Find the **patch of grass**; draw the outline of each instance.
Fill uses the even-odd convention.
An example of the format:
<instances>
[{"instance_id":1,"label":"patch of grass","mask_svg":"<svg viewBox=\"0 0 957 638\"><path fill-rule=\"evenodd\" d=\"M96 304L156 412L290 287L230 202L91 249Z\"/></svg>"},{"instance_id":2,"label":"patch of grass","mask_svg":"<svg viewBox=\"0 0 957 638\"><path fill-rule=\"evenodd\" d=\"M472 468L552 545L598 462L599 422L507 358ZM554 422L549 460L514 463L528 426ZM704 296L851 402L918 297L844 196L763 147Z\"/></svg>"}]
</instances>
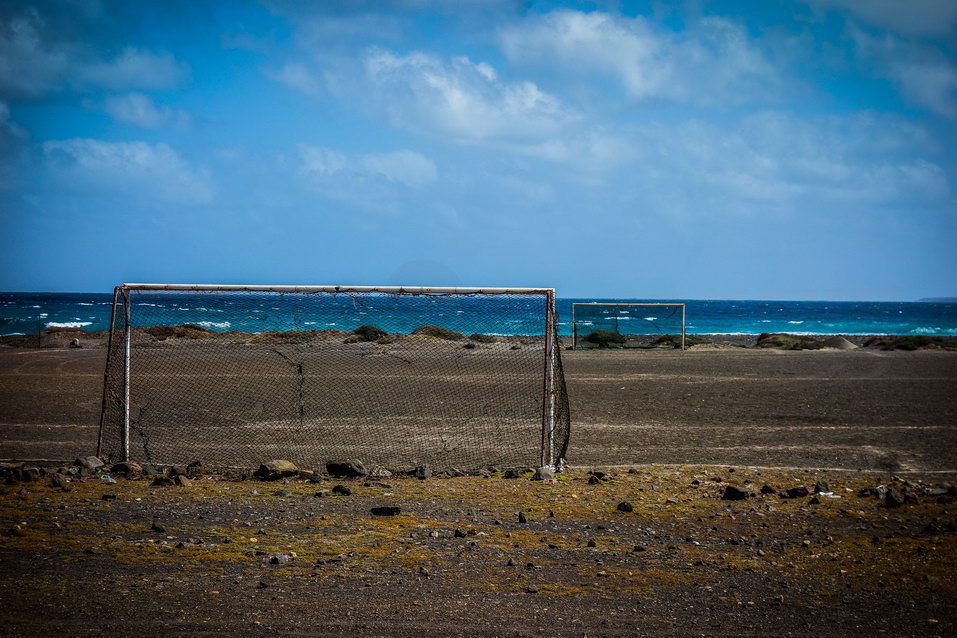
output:
<instances>
[{"instance_id":1,"label":"patch of grass","mask_svg":"<svg viewBox=\"0 0 957 638\"><path fill-rule=\"evenodd\" d=\"M600 348L604 348L623 345L626 341L626 337L620 334L606 330L596 330L585 336L584 340L598 345Z\"/></svg>"},{"instance_id":2,"label":"patch of grass","mask_svg":"<svg viewBox=\"0 0 957 638\"><path fill-rule=\"evenodd\" d=\"M825 348L824 342L806 335L795 335L783 333L762 333L757 340L756 347L763 348L775 348L787 350L815 350Z\"/></svg>"},{"instance_id":3,"label":"patch of grass","mask_svg":"<svg viewBox=\"0 0 957 638\"><path fill-rule=\"evenodd\" d=\"M352 334L357 336L359 341L365 342L370 341L377 341L389 335L386 331L372 325L362 325L352 331Z\"/></svg>"},{"instance_id":4,"label":"patch of grass","mask_svg":"<svg viewBox=\"0 0 957 638\"><path fill-rule=\"evenodd\" d=\"M917 350L928 349L957 350L957 340L947 339L940 337L933 337L925 335L902 335L900 336L881 336L868 338L863 345L867 347L876 347L886 351L895 350L913 351Z\"/></svg>"},{"instance_id":5,"label":"patch of grass","mask_svg":"<svg viewBox=\"0 0 957 638\"><path fill-rule=\"evenodd\" d=\"M424 325L413 330L410 334L418 336L424 336L437 338L445 340L463 340L466 338L464 334L457 332L435 325Z\"/></svg>"}]
</instances>

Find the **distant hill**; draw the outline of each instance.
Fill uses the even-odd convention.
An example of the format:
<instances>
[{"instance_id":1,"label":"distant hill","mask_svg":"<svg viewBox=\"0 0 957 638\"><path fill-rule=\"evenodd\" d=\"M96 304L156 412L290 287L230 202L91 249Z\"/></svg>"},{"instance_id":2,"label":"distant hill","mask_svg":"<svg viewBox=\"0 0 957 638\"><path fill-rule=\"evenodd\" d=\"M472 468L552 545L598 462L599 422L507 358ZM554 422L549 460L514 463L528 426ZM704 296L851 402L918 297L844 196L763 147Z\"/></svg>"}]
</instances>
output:
<instances>
[{"instance_id":1,"label":"distant hill","mask_svg":"<svg viewBox=\"0 0 957 638\"><path fill-rule=\"evenodd\" d=\"M957 297L930 297L928 298L922 298L917 301L921 302L942 303L957 303Z\"/></svg>"}]
</instances>

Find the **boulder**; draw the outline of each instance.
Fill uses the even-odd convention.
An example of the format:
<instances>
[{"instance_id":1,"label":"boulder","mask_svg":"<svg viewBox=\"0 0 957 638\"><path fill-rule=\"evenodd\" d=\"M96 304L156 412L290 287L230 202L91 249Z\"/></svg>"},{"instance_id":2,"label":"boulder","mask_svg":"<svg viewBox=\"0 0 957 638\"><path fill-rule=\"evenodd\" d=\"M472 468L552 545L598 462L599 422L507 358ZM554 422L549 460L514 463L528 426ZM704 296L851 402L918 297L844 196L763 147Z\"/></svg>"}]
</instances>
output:
<instances>
[{"instance_id":1,"label":"boulder","mask_svg":"<svg viewBox=\"0 0 957 638\"><path fill-rule=\"evenodd\" d=\"M414 472L415 477L420 480L426 480L432 476L432 472L428 466L417 466Z\"/></svg>"},{"instance_id":2,"label":"boulder","mask_svg":"<svg viewBox=\"0 0 957 638\"><path fill-rule=\"evenodd\" d=\"M401 508L397 506L380 506L378 507L374 507L370 510L373 515L380 516L395 516L401 513Z\"/></svg>"},{"instance_id":3,"label":"boulder","mask_svg":"<svg viewBox=\"0 0 957 638\"><path fill-rule=\"evenodd\" d=\"M814 492L815 494L819 494L826 493L831 491L827 482L823 480L818 480L815 485Z\"/></svg>"},{"instance_id":4,"label":"boulder","mask_svg":"<svg viewBox=\"0 0 957 638\"><path fill-rule=\"evenodd\" d=\"M747 491L739 487L731 485L727 485L721 497L721 500L742 500L747 498L751 495Z\"/></svg>"},{"instance_id":5,"label":"boulder","mask_svg":"<svg viewBox=\"0 0 957 638\"><path fill-rule=\"evenodd\" d=\"M93 471L103 466L104 462L95 456L88 456L86 457L79 457L74 461L74 465L92 472Z\"/></svg>"},{"instance_id":6,"label":"boulder","mask_svg":"<svg viewBox=\"0 0 957 638\"><path fill-rule=\"evenodd\" d=\"M332 488L331 493L337 495L348 496L352 494L351 489L343 485L336 485Z\"/></svg>"},{"instance_id":7,"label":"boulder","mask_svg":"<svg viewBox=\"0 0 957 638\"><path fill-rule=\"evenodd\" d=\"M299 470L294 463L284 460L273 460L262 463L259 469L254 473L258 479L266 481L278 480L282 478L293 477L298 475Z\"/></svg>"},{"instance_id":8,"label":"boulder","mask_svg":"<svg viewBox=\"0 0 957 638\"><path fill-rule=\"evenodd\" d=\"M796 486L788 489L785 495L788 498L800 498L805 497L809 495L808 489L804 486Z\"/></svg>"},{"instance_id":9,"label":"boulder","mask_svg":"<svg viewBox=\"0 0 957 638\"><path fill-rule=\"evenodd\" d=\"M633 511L633 506L630 502L626 501L621 501L616 507L617 510L621 512L629 513Z\"/></svg>"},{"instance_id":10,"label":"boulder","mask_svg":"<svg viewBox=\"0 0 957 638\"><path fill-rule=\"evenodd\" d=\"M534 477L533 475L533 480L540 481L548 481L555 480L555 475L554 471L547 467L541 467L536 469Z\"/></svg>"},{"instance_id":11,"label":"boulder","mask_svg":"<svg viewBox=\"0 0 957 638\"><path fill-rule=\"evenodd\" d=\"M366 475L367 471L361 461L355 460L340 460L338 461L331 461L327 462L326 467L327 473L336 478L358 478Z\"/></svg>"},{"instance_id":12,"label":"boulder","mask_svg":"<svg viewBox=\"0 0 957 638\"><path fill-rule=\"evenodd\" d=\"M130 461L124 461L113 465L110 470L111 474L130 475L136 475L142 473L142 467L137 463Z\"/></svg>"},{"instance_id":13,"label":"boulder","mask_svg":"<svg viewBox=\"0 0 957 638\"><path fill-rule=\"evenodd\" d=\"M522 472L517 469L509 469L504 472L504 479L517 479L522 478Z\"/></svg>"},{"instance_id":14,"label":"boulder","mask_svg":"<svg viewBox=\"0 0 957 638\"><path fill-rule=\"evenodd\" d=\"M884 500L885 507L894 508L899 507L905 503L905 498L903 494L896 489L891 489L887 490Z\"/></svg>"},{"instance_id":15,"label":"boulder","mask_svg":"<svg viewBox=\"0 0 957 638\"><path fill-rule=\"evenodd\" d=\"M205 472L205 468L202 462L198 460L195 460L186 466L186 476L191 479L201 478Z\"/></svg>"}]
</instances>

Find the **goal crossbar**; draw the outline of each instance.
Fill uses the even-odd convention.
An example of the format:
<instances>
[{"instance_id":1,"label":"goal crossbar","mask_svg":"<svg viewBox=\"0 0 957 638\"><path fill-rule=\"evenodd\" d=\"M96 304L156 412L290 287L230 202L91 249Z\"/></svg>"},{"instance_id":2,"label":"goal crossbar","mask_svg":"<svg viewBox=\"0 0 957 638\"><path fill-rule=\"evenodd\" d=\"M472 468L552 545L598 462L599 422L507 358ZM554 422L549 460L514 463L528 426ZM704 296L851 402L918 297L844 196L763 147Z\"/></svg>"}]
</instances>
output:
<instances>
[{"instance_id":1,"label":"goal crossbar","mask_svg":"<svg viewBox=\"0 0 957 638\"><path fill-rule=\"evenodd\" d=\"M168 284L146 283L126 283L119 287L128 290L213 291L280 292L293 293L352 293L417 294L474 294L555 295L555 288L466 287L387 286L307 285L205 284Z\"/></svg>"}]
</instances>

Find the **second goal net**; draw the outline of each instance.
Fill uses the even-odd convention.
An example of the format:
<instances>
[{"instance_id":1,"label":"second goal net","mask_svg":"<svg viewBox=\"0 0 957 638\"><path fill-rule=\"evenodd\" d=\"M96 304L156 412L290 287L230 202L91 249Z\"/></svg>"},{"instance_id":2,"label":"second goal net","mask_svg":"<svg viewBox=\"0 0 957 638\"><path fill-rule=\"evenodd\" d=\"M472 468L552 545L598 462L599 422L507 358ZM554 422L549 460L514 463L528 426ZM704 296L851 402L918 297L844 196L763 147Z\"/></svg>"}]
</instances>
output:
<instances>
[{"instance_id":1,"label":"second goal net","mask_svg":"<svg viewBox=\"0 0 957 638\"><path fill-rule=\"evenodd\" d=\"M685 303L630 303L584 302L572 304L573 348L578 349L611 348L685 348Z\"/></svg>"}]
</instances>

